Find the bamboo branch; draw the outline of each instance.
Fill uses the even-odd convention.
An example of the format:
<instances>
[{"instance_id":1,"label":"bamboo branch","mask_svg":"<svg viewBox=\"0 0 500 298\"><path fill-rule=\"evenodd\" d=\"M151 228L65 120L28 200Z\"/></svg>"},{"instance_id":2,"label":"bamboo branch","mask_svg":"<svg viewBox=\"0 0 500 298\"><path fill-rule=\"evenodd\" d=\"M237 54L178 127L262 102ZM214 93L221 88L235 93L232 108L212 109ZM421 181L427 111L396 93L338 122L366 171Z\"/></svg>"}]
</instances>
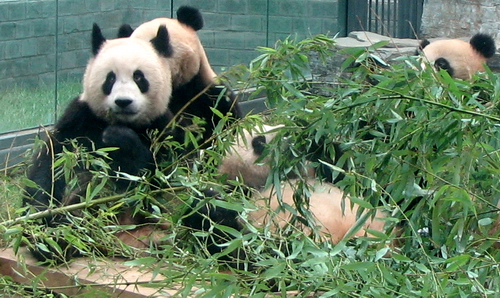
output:
<instances>
[{"instance_id":1,"label":"bamboo branch","mask_svg":"<svg viewBox=\"0 0 500 298\"><path fill-rule=\"evenodd\" d=\"M377 86L374 86L378 89L387 92L391 92L398 95L399 97L410 100L415 101L420 101L430 105L433 105L450 110L455 112L467 114L475 116L483 117L496 122L500 122L500 118L482 113L469 110L465 110L460 108L453 107L439 102L429 100L408 95L390 89Z\"/></svg>"},{"instance_id":2,"label":"bamboo branch","mask_svg":"<svg viewBox=\"0 0 500 298\"><path fill-rule=\"evenodd\" d=\"M54 214L60 214L77 210L91 207L95 205L116 201L122 198L124 194L115 195L96 199L86 202L78 203L46 210L38 212L15 218L16 219L9 220L2 222L0 222L0 226L11 226L27 220L32 220L44 218Z\"/></svg>"}]
</instances>

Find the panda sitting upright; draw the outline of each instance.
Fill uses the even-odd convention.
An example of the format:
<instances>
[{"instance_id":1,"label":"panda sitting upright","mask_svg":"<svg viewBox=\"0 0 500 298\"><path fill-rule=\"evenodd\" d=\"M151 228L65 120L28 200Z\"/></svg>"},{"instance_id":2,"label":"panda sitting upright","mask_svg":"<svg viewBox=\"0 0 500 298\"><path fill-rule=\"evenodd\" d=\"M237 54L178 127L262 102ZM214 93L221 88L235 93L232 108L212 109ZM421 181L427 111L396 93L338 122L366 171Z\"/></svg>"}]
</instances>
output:
<instances>
[{"instance_id":1,"label":"panda sitting upright","mask_svg":"<svg viewBox=\"0 0 500 298\"><path fill-rule=\"evenodd\" d=\"M442 69L448 72L451 77L466 80L471 79L474 74L478 72L484 71L484 63L495 54L496 50L495 42L492 37L486 34L478 33L472 37L469 42L457 39L438 40L431 43L427 40L422 41L419 48L426 60L438 70Z\"/></svg>"},{"instance_id":2,"label":"panda sitting upright","mask_svg":"<svg viewBox=\"0 0 500 298\"><path fill-rule=\"evenodd\" d=\"M288 210L279 208L281 203L288 205L297 210L306 206L296 206L294 200L300 179L288 179L282 182L280 186L281 199L277 190L273 187L266 188L266 182L271 172L271 164L268 158L261 160L266 146L276 136L278 131L283 126L263 126L262 128L244 132L242 138L237 139L235 144L229 148L227 155L223 157L219 170L220 175L229 181L238 180L248 188L256 209L248 213L248 219L251 224L257 227L263 227L267 225L274 231L285 226L291 222L292 216ZM338 188L329 182L322 182L314 177L314 170L304 173L308 178L306 182L309 188L309 201L308 209L315 221L315 225L319 227L319 236L324 240L330 241L335 244L342 240L357 221L358 205L351 203L348 197ZM224 225L239 230L245 229L240 220L239 214L235 211L213 206L210 202L197 199L192 205L193 210L189 209L183 221L185 226L195 229L206 231L210 230L210 224L206 217L217 224ZM362 236L367 234L367 229L384 231L385 219L386 215L378 209L373 217L366 218L362 228L352 236ZM220 244L230 241L224 232L214 229L215 237L208 241L208 251L213 254L222 251ZM208 189L204 196L217 198L220 194ZM308 232L312 231L308 227L299 223L295 226Z\"/></svg>"},{"instance_id":3,"label":"panda sitting upright","mask_svg":"<svg viewBox=\"0 0 500 298\"><path fill-rule=\"evenodd\" d=\"M168 106L174 115L181 113L185 117L194 115L206 121L202 141L206 141L213 135L213 131L220 121L220 117L213 113L212 108L216 109L223 115L230 113L233 118L241 118L242 114L236 101L234 93L223 83L217 81L217 76L210 65L204 49L196 32L202 28L204 24L203 17L198 9L188 6L181 6L177 11L177 19L165 18L158 18L142 24L134 30L128 25L122 25L119 31L118 37L127 37L140 39L148 41L154 38L159 26L166 26L169 34L169 41L172 53L163 59L163 67L171 72L172 82L172 97Z\"/></svg>"},{"instance_id":4,"label":"panda sitting upright","mask_svg":"<svg viewBox=\"0 0 500 298\"><path fill-rule=\"evenodd\" d=\"M161 150L154 156L151 147L152 141L150 131L158 131L158 140L172 138L181 143L184 139L182 129L170 129L172 117L168 107L172 89L171 82L171 73L162 67L162 59L169 56L172 51L168 36L168 32L164 26L158 28L156 36L150 41L125 38L106 40L103 36L99 27L95 23L92 32L92 47L93 57L89 60L83 79L83 93L72 101L56 124L45 145L36 153L27 177L38 186L26 188L27 195L24 201L25 205L34 207L35 211L49 210L53 208L80 202L85 195L86 186L92 169L83 164L76 165L80 186L69 187L64 177L55 166L56 160L63 151L75 151L74 142L85 150L90 151L106 147L116 147L118 150L108 151L111 158L111 167L119 177L121 173L132 175L140 175L143 170L154 170L157 161L167 157L171 149ZM60 239L63 253L52 247L46 248L35 246L32 250L39 260L53 259L60 260L72 256L74 251ZM141 238L148 229L137 228L122 235L126 244L149 246L147 239L142 243ZM65 215L53 215L44 221L49 226L55 227L67 221ZM127 179L117 179L116 184L117 191L123 191L130 185ZM138 224L127 214L124 219L129 225Z\"/></svg>"}]
</instances>

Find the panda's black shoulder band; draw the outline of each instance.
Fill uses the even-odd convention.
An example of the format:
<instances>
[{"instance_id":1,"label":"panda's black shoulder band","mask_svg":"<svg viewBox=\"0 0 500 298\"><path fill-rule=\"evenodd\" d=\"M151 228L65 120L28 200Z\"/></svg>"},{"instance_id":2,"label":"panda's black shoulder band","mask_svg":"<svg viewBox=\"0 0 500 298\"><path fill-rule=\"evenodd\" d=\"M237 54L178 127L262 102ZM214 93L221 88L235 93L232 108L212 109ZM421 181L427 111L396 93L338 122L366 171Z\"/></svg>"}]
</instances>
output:
<instances>
[{"instance_id":1,"label":"panda's black shoulder band","mask_svg":"<svg viewBox=\"0 0 500 298\"><path fill-rule=\"evenodd\" d=\"M92 41L91 39L92 47L92 52L94 56L98 53L102 45L106 40L103 35L99 26L95 23L93 24L92 33Z\"/></svg>"},{"instance_id":2,"label":"panda's black shoulder band","mask_svg":"<svg viewBox=\"0 0 500 298\"><path fill-rule=\"evenodd\" d=\"M167 29L165 25L161 25L158 29L156 37L151 40L151 42L153 46L159 54L165 57L171 57L173 53L173 49L170 43L169 34Z\"/></svg>"}]
</instances>

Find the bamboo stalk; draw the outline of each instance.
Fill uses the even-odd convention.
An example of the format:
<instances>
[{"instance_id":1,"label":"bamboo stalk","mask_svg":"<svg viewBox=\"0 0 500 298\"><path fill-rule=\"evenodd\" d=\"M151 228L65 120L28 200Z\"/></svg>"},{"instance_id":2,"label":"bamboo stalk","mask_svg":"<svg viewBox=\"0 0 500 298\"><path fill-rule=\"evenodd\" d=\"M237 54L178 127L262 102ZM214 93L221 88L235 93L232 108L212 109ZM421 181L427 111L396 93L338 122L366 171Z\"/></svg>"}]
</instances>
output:
<instances>
[{"instance_id":1,"label":"bamboo stalk","mask_svg":"<svg viewBox=\"0 0 500 298\"><path fill-rule=\"evenodd\" d=\"M4 226L5 227L14 225L24 221L44 218L54 214L59 214L72 211L91 207L95 205L100 204L116 201L122 198L124 194L115 195L96 199L86 202L78 203L46 210L38 212L15 218L15 219L0 222L0 226Z\"/></svg>"}]
</instances>

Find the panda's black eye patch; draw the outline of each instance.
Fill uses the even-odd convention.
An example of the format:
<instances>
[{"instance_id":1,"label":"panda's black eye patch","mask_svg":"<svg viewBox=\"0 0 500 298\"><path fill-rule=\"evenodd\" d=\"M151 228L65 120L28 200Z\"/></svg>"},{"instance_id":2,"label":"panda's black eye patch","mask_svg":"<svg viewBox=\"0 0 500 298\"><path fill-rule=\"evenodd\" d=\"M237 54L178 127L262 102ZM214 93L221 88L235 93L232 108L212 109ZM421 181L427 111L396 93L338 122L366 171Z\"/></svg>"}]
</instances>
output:
<instances>
[{"instance_id":1,"label":"panda's black eye patch","mask_svg":"<svg viewBox=\"0 0 500 298\"><path fill-rule=\"evenodd\" d=\"M133 74L133 79L136 84L142 93L144 93L148 92L149 88L149 83L144 74L141 70L135 70Z\"/></svg>"},{"instance_id":2,"label":"panda's black eye patch","mask_svg":"<svg viewBox=\"0 0 500 298\"><path fill-rule=\"evenodd\" d=\"M112 89L116 81L116 74L112 71L110 71L107 75L105 80L102 86L102 90L105 95L107 95L111 94Z\"/></svg>"},{"instance_id":3,"label":"panda's black eye patch","mask_svg":"<svg viewBox=\"0 0 500 298\"><path fill-rule=\"evenodd\" d=\"M453 77L454 71L449 62L447 59L441 57L441 58L436 59L436 60L434 63L435 68L438 70L442 69L447 71L451 77L452 75Z\"/></svg>"},{"instance_id":4,"label":"panda's black eye patch","mask_svg":"<svg viewBox=\"0 0 500 298\"><path fill-rule=\"evenodd\" d=\"M266 143L266 139L265 136L256 136L256 137L252 139L252 147L254 151L255 154L259 156L263 154L265 147Z\"/></svg>"}]
</instances>

